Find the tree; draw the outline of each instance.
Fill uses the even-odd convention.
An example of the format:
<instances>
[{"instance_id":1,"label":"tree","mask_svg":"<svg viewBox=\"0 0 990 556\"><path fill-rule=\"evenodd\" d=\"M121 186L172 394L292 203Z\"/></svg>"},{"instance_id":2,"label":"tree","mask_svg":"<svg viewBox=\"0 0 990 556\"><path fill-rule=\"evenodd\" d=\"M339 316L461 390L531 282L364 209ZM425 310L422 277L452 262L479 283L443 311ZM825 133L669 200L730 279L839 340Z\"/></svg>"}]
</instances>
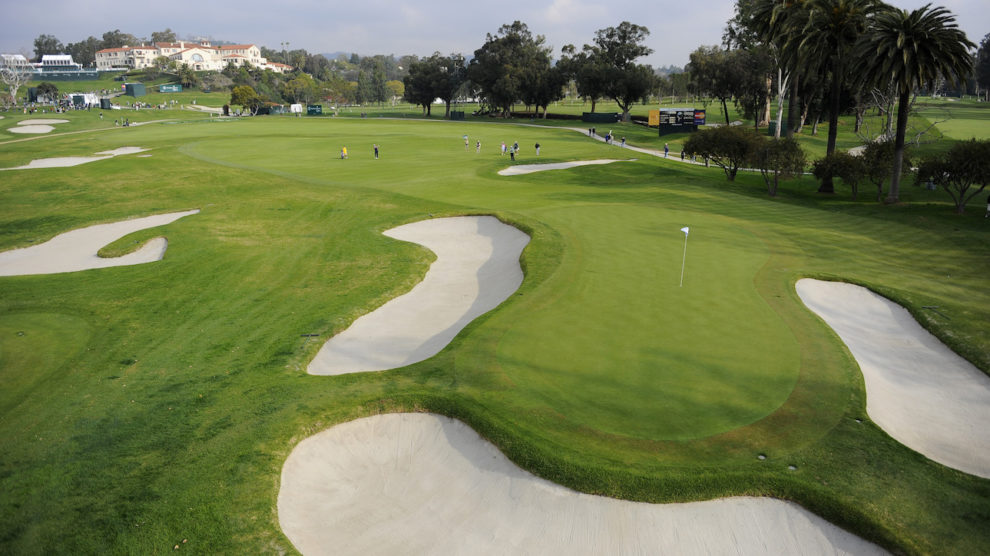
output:
<instances>
[{"instance_id":1,"label":"tree","mask_svg":"<svg viewBox=\"0 0 990 556\"><path fill-rule=\"evenodd\" d=\"M894 142L889 140L874 141L867 144L861 155L866 172L865 177L877 188L877 201L883 201L883 188L888 182L892 174L894 157ZM909 161L905 151L905 161Z\"/></svg>"},{"instance_id":2,"label":"tree","mask_svg":"<svg viewBox=\"0 0 990 556\"><path fill-rule=\"evenodd\" d=\"M434 80L433 73L436 69L434 59L429 58L411 64L406 75L403 80L404 88L404 99L416 105L423 106L423 115L430 116L431 106L436 96L434 89Z\"/></svg>"},{"instance_id":3,"label":"tree","mask_svg":"<svg viewBox=\"0 0 990 556\"><path fill-rule=\"evenodd\" d=\"M693 88L697 94L710 96L719 99L722 105L726 126L730 123L728 114L727 101L732 98L741 78L738 65L732 58L730 51L724 50L717 46L701 46L690 54L690 60L687 69L690 74Z\"/></svg>"},{"instance_id":4,"label":"tree","mask_svg":"<svg viewBox=\"0 0 990 556\"><path fill-rule=\"evenodd\" d=\"M528 105L533 105L537 111L542 107L543 111L542 118L546 118L549 104L564 97L564 87L567 81L563 72L558 68L549 66L549 62L545 65L540 62L527 68L524 72L523 86L521 92L521 100Z\"/></svg>"},{"instance_id":5,"label":"tree","mask_svg":"<svg viewBox=\"0 0 990 556\"><path fill-rule=\"evenodd\" d=\"M803 23L802 31L789 33L786 48L796 53L795 57L802 62L809 71L823 75L829 74L829 130L825 154L834 153L837 137L842 85L848 78L847 71L853 48L859 38L866 30L868 19L878 8L880 0L807 0L808 15ZM824 180L818 191L824 193L835 192L831 180Z\"/></svg>"},{"instance_id":6,"label":"tree","mask_svg":"<svg viewBox=\"0 0 990 556\"><path fill-rule=\"evenodd\" d=\"M760 141L756 142L756 147L753 159L754 164L759 168L767 186L769 196L776 196L780 178L787 179L802 175L806 161L805 155L797 141L792 138L776 139L766 139L759 135Z\"/></svg>"},{"instance_id":7,"label":"tree","mask_svg":"<svg viewBox=\"0 0 990 556\"><path fill-rule=\"evenodd\" d=\"M542 57L549 59L550 48L544 45L545 40L543 36L533 36L526 25L517 20L510 24L502 25L495 36L487 34L485 44L474 52L474 56L467 69L468 78L479 88L482 101L491 109L508 117L512 105L521 98L521 92L528 65Z\"/></svg>"},{"instance_id":8,"label":"tree","mask_svg":"<svg viewBox=\"0 0 990 556\"><path fill-rule=\"evenodd\" d=\"M974 197L984 191L990 181L990 140L974 140L954 143L945 154L928 157L920 163L916 176L916 183L930 182L945 189L954 200L956 214L963 214L966 204Z\"/></svg>"},{"instance_id":9,"label":"tree","mask_svg":"<svg viewBox=\"0 0 990 556\"><path fill-rule=\"evenodd\" d=\"M739 126L724 126L695 132L685 141L683 149L687 154L692 156L699 155L717 166L721 167L725 173L728 180L733 181L739 168L751 162L763 138L750 129Z\"/></svg>"},{"instance_id":10,"label":"tree","mask_svg":"<svg viewBox=\"0 0 990 556\"><path fill-rule=\"evenodd\" d=\"M322 91L327 100L333 103L347 103L350 99L351 91L349 83L341 76L337 74L333 74L330 80L324 81Z\"/></svg>"},{"instance_id":11,"label":"tree","mask_svg":"<svg viewBox=\"0 0 990 556\"><path fill-rule=\"evenodd\" d=\"M311 55L307 54L302 69L306 73L315 76L321 75L324 71L329 70L331 66L330 61L325 58L322 54Z\"/></svg>"},{"instance_id":12,"label":"tree","mask_svg":"<svg viewBox=\"0 0 990 556\"><path fill-rule=\"evenodd\" d=\"M282 89L282 96L291 103L297 103L308 104L317 98L319 91L317 84L307 73L300 73L299 75L283 84Z\"/></svg>"},{"instance_id":13,"label":"tree","mask_svg":"<svg viewBox=\"0 0 990 556\"><path fill-rule=\"evenodd\" d=\"M654 87L655 80L650 66L635 64L636 59L651 54L654 50L642 44L649 34L648 28L624 21L616 27L610 27L596 31L595 48L589 50L601 61L597 64L604 73L605 83L605 95L613 99L622 111L622 121L629 121L629 111L632 104L646 96Z\"/></svg>"},{"instance_id":14,"label":"tree","mask_svg":"<svg viewBox=\"0 0 990 556\"><path fill-rule=\"evenodd\" d=\"M777 119L776 138L780 137L783 115L783 98L786 91L789 95L787 122L787 136L792 137L797 124L798 104L798 77L803 64L795 56L796 42L789 40L794 33L803 28L807 18L806 0L736 0L736 14L730 22L722 39L728 46L734 44L747 49L759 44L767 48L768 53L774 64L776 72L777 98ZM790 51L787 46L790 41L791 45Z\"/></svg>"},{"instance_id":15,"label":"tree","mask_svg":"<svg viewBox=\"0 0 990 556\"><path fill-rule=\"evenodd\" d=\"M984 95L984 100L990 102L990 32L982 40L978 49L975 67L976 78L978 86L982 88Z\"/></svg>"},{"instance_id":16,"label":"tree","mask_svg":"<svg viewBox=\"0 0 990 556\"><path fill-rule=\"evenodd\" d=\"M363 104L372 100L373 96L373 92L371 80L367 73L363 71L359 71L355 87L353 99L357 104Z\"/></svg>"},{"instance_id":17,"label":"tree","mask_svg":"<svg viewBox=\"0 0 990 556\"><path fill-rule=\"evenodd\" d=\"M568 80L574 80L578 95L582 98L591 102L591 111L595 112L595 105L600 98L604 97L607 85L605 72L600 59L596 57L588 50L577 52L573 44L568 44L561 51L561 57L557 64L564 78ZM592 48L585 45L586 50Z\"/></svg>"},{"instance_id":18,"label":"tree","mask_svg":"<svg viewBox=\"0 0 990 556\"><path fill-rule=\"evenodd\" d=\"M389 92L390 100L398 99L403 97L405 88L403 82L398 80L391 80L386 82L386 86Z\"/></svg>"},{"instance_id":19,"label":"tree","mask_svg":"<svg viewBox=\"0 0 990 556\"><path fill-rule=\"evenodd\" d=\"M64 53L65 47L54 35L42 34L34 40L35 61L40 63L42 56L46 55L59 54Z\"/></svg>"},{"instance_id":20,"label":"tree","mask_svg":"<svg viewBox=\"0 0 990 556\"><path fill-rule=\"evenodd\" d=\"M200 83L200 78L192 68L185 65L183 65L177 68L177 77L181 85L185 88L192 88L198 86Z\"/></svg>"},{"instance_id":21,"label":"tree","mask_svg":"<svg viewBox=\"0 0 990 556\"><path fill-rule=\"evenodd\" d=\"M445 118L449 118L451 103L467 78L466 62L463 55L456 53L444 57L437 52L431 58L433 66L437 71L433 72L433 86L435 97L445 101Z\"/></svg>"},{"instance_id":22,"label":"tree","mask_svg":"<svg viewBox=\"0 0 990 556\"><path fill-rule=\"evenodd\" d=\"M17 105L17 93L20 88L30 81L34 73L34 67L26 63L22 65L18 64L0 66L0 81L6 85L9 93L9 103L12 105ZM8 102L7 98L5 99L5 106Z\"/></svg>"},{"instance_id":23,"label":"tree","mask_svg":"<svg viewBox=\"0 0 990 556\"><path fill-rule=\"evenodd\" d=\"M773 62L766 48L759 46L753 46L749 48L730 51L730 62L735 65L735 73L737 77L734 90L735 104L743 109L744 118L752 118L756 129L767 124L772 83L771 73L773 69Z\"/></svg>"},{"instance_id":24,"label":"tree","mask_svg":"<svg viewBox=\"0 0 990 556\"><path fill-rule=\"evenodd\" d=\"M252 115L256 114L259 107L263 104L263 100L252 87L245 85L235 86L232 90L230 104L237 105L250 109Z\"/></svg>"},{"instance_id":25,"label":"tree","mask_svg":"<svg viewBox=\"0 0 990 556\"><path fill-rule=\"evenodd\" d=\"M65 46L66 52L72 56L74 61L85 66L93 66L95 63L95 53L102 48L100 40L92 36L86 39L77 43L70 43Z\"/></svg>"},{"instance_id":26,"label":"tree","mask_svg":"<svg viewBox=\"0 0 990 556\"><path fill-rule=\"evenodd\" d=\"M102 48L119 48L125 46L136 45L141 42L134 35L127 33L122 33L118 28L117 30L105 32L102 36Z\"/></svg>"},{"instance_id":27,"label":"tree","mask_svg":"<svg viewBox=\"0 0 990 556\"><path fill-rule=\"evenodd\" d=\"M201 82L201 86L203 90L218 91L230 89L234 83L233 80L222 73L215 72L211 72L202 77ZM148 79L152 79L150 72L156 72L158 68L150 67L146 70L145 77Z\"/></svg>"},{"instance_id":28,"label":"tree","mask_svg":"<svg viewBox=\"0 0 990 556\"><path fill-rule=\"evenodd\" d=\"M56 102L58 99L58 88L54 83L48 82L41 82L36 88L36 92L39 97L44 97L50 102Z\"/></svg>"},{"instance_id":29,"label":"tree","mask_svg":"<svg viewBox=\"0 0 990 556\"><path fill-rule=\"evenodd\" d=\"M887 203L898 202L905 137L912 93L916 88L933 83L940 77L957 83L965 79L973 69L973 60L968 51L975 46L955 24L955 17L944 8L930 8L930 4L913 11L889 8L878 14L871 29L858 45L858 55L866 64L861 74L875 82L894 79L899 97L894 149L894 163Z\"/></svg>"},{"instance_id":30,"label":"tree","mask_svg":"<svg viewBox=\"0 0 990 556\"><path fill-rule=\"evenodd\" d=\"M371 72L369 88L370 90L370 96L369 100L383 104L388 98L389 93L386 84L387 80L384 62L380 58L376 60Z\"/></svg>"},{"instance_id":31,"label":"tree","mask_svg":"<svg viewBox=\"0 0 990 556\"><path fill-rule=\"evenodd\" d=\"M867 169L862 158L843 151L837 151L817 160L813 164L812 174L821 181L837 177L843 180L845 184L850 186L852 193L852 198L856 199L858 195L858 185L867 175Z\"/></svg>"},{"instance_id":32,"label":"tree","mask_svg":"<svg viewBox=\"0 0 990 556\"><path fill-rule=\"evenodd\" d=\"M173 43L177 42L177 37L175 33L169 28L164 29L166 30L152 32L150 40L151 43Z\"/></svg>"}]
</instances>

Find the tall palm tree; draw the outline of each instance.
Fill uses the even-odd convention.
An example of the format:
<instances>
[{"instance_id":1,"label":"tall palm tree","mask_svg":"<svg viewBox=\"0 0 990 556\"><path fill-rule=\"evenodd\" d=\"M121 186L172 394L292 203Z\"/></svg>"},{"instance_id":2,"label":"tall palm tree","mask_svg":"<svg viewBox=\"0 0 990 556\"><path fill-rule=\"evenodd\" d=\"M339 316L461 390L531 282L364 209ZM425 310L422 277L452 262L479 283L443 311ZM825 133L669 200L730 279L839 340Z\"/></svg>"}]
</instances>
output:
<instances>
[{"instance_id":1,"label":"tall palm tree","mask_svg":"<svg viewBox=\"0 0 990 556\"><path fill-rule=\"evenodd\" d=\"M806 70L821 75L830 74L830 93L829 128L826 155L834 152L836 143L842 86L848 80L847 71L851 52L866 28L869 19L882 5L881 0L809 0L804 4L808 14L800 33L790 33L789 48L796 50ZM833 193L832 179L825 179L818 192Z\"/></svg>"},{"instance_id":2,"label":"tall palm tree","mask_svg":"<svg viewBox=\"0 0 990 556\"><path fill-rule=\"evenodd\" d=\"M976 47L955 24L955 17L943 7L931 8L931 3L911 12L889 7L876 16L870 32L864 36L857 48L857 58L864 61L863 77L881 82L894 81L899 96L895 140L895 155L890 189L886 202L893 203L898 201L906 129L912 92L920 86L933 83L940 77L958 83L970 75L973 69L973 60L968 50Z\"/></svg>"}]
</instances>

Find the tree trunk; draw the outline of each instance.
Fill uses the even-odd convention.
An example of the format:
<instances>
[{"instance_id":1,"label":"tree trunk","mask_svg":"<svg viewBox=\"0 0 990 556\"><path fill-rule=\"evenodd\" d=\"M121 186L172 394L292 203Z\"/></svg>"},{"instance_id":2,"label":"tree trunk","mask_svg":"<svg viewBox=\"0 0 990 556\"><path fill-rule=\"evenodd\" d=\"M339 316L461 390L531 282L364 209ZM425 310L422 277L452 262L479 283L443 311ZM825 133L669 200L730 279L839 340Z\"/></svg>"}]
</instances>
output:
<instances>
[{"instance_id":1,"label":"tree trunk","mask_svg":"<svg viewBox=\"0 0 990 556\"><path fill-rule=\"evenodd\" d=\"M593 98L591 100L591 113L593 113L595 112L596 104L596 100L597 99Z\"/></svg>"},{"instance_id":2,"label":"tree trunk","mask_svg":"<svg viewBox=\"0 0 990 556\"><path fill-rule=\"evenodd\" d=\"M797 118L799 117L798 111L799 107L799 98L798 94L799 88L797 75L792 75L792 80L790 86L790 92L788 101L787 130L786 134L787 138L793 138L795 131L798 126Z\"/></svg>"},{"instance_id":3,"label":"tree trunk","mask_svg":"<svg viewBox=\"0 0 990 556\"><path fill-rule=\"evenodd\" d=\"M445 100L445 114L444 119L449 119L450 115L451 101L447 100L446 102Z\"/></svg>"},{"instance_id":4,"label":"tree trunk","mask_svg":"<svg viewBox=\"0 0 990 556\"><path fill-rule=\"evenodd\" d=\"M812 127L812 136L817 136L819 123L820 123L820 112L819 112L815 114L814 121Z\"/></svg>"},{"instance_id":5,"label":"tree trunk","mask_svg":"<svg viewBox=\"0 0 990 556\"><path fill-rule=\"evenodd\" d=\"M781 129L783 126L783 106L784 92L787 88L787 81L790 76L789 74L785 77L783 70L778 67L778 80L777 103L777 111L776 120L775 139L780 139L781 135Z\"/></svg>"},{"instance_id":6,"label":"tree trunk","mask_svg":"<svg viewBox=\"0 0 990 556\"><path fill-rule=\"evenodd\" d=\"M809 114L810 107L810 103L804 105L804 107L801 113L799 121L796 126L795 133L801 133L806 122Z\"/></svg>"},{"instance_id":7,"label":"tree trunk","mask_svg":"<svg viewBox=\"0 0 990 556\"><path fill-rule=\"evenodd\" d=\"M894 129L894 120L893 115L894 111L893 106L893 102L887 105L885 125L884 139L889 141L893 133Z\"/></svg>"},{"instance_id":8,"label":"tree trunk","mask_svg":"<svg viewBox=\"0 0 990 556\"><path fill-rule=\"evenodd\" d=\"M772 77L766 77L766 92L763 113L761 120L757 125L757 129L762 126L768 126L771 114L772 96Z\"/></svg>"},{"instance_id":9,"label":"tree trunk","mask_svg":"<svg viewBox=\"0 0 990 556\"><path fill-rule=\"evenodd\" d=\"M723 97L721 100L724 114L727 127L730 123L727 108L726 99Z\"/></svg>"},{"instance_id":10,"label":"tree trunk","mask_svg":"<svg viewBox=\"0 0 990 556\"><path fill-rule=\"evenodd\" d=\"M910 109L910 90L903 90L900 95L898 105L896 134L895 135L893 170L891 180L891 184L886 201L887 204L899 202L899 191L900 177L902 169L902 162L904 150L904 142L908 117Z\"/></svg>"},{"instance_id":11,"label":"tree trunk","mask_svg":"<svg viewBox=\"0 0 990 556\"><path fill-rule=\"evenodd\" d=\"M826 149L826 156L831 155L835 150L838 128L838 121L839 117L841 85L840 76L842 75L841 66L838 60L834 64L833 69L829 116L829 126ZM824 177L818 191L820 193L834 193L834 185L831 175Z\"/></svg>"}]
</instances>

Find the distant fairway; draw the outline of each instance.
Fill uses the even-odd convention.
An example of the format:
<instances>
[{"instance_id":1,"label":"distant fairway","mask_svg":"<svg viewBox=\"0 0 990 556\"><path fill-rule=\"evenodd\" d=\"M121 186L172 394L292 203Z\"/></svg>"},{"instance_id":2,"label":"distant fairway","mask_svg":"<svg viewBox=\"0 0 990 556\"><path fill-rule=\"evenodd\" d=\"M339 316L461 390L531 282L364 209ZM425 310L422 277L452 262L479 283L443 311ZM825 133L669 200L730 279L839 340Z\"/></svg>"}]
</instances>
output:
<instances>
[{"instance_id":1,"label":"distant fairway","mask_svg":"<svg viewBox=\"0 0 990 556\"><path fill-rule=\"evenodd\" d=\"M656 159L504 177L495 173L511 163L498 144L520 142L519 164L621 158L631 154L573 131L482 122L421 122L401 119L251 118L223 122L202 118L0 144L0 167L20 166L43 156L79 156L130 145L150 150L72 168L7 171L0 180L0 249L28 246L81 226L198 207L200 214L117 240L106 252L124 254L152 237L168 237L168 254L155 264L64 274L0 278L0 493L0 552L161 553L183 542L198 552L243 553L291 550L275 515L278 479L286 455L301 439L339 422L381 412L431 411L462 419L524 467L547 479L587 492L642 501L698 500L733 495L765 495L794 500L827 519L884 546L908 552L982 553L990 549L988 482L931 463L885 435L866 418L862 376L835 334L800 303L793 286L800 277L838 278L865 284L909 307L931 330L984 370L990 369L989 232L981 215L955 216L945 195L909 187L901 207L817 195L810 179L788 185L771 201L758 174L727 183L721 171ZM304 370L323 342L365 313L412 288L433 260L429 251L381 235L387 229L431 217L492 213L533 238L521 257L526 279L504 304L470 324L437 356L395 371L333 377L308 376ZM64 126L75 132L98 126L91 113ZM690 226L683 286L678 288L685 226Z\"/></svg>"},{"instance_id":2,"label":"distant fairway","mask_svg":"<svg viewBox=\"0 0 990 556\"><path fill-rule=\"evenodd\" d=\"M968 102L962 103L945 100L940 102L928 102L924 100L919 100L920 107L919 114L934 122L939 122L936 126L947 136L958 140L977 139L990 139L990 104Z\"/></svg>"}]
</instances>

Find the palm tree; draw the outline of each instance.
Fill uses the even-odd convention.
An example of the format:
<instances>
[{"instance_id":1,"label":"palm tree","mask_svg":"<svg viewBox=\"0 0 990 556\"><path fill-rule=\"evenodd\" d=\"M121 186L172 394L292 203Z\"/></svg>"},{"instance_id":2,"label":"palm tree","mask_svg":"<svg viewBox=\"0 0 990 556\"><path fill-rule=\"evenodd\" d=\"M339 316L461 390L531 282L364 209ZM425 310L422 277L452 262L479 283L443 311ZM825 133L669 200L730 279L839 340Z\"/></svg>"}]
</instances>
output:
<instances>
[{"instance_id":1,"label":"palm tree","mask_svg":"<svg viewBox=\"0 0 990 556\"><path fill-rule=\"evenodd\" d=\"M786 48L795 50L807 71L823 75L830 73L830 89L829 130L826 154L833 154L836 143L842 86L847 79L847 64L851 51L866 28L869 19L883 3L878 0L809 0L804 4L808 14L800 33L792 32ZM834 192L831 178L822 181L819 192L828 193Z\"/></svg>"},{"instance_id":2,"label":"palm tree","mask_svg":"<svg viewBox=\"0 0 990 556\"><path fill-rule=\"evenodd\" d=\"M890 190L885 202L894 203L898 201L905 136L912 92L921 85L934 83L938 78L945 78L957 84L972 72L974 62L968 50L976 47L955 24L955 17L943 7L931 8L931 3L911 12L890 7L876 16L871 31L864 36L857 48L857 58L865 62L864 78L884 82L893 81L899 94L893 171Z\"/></svg>"}]
</instances>

